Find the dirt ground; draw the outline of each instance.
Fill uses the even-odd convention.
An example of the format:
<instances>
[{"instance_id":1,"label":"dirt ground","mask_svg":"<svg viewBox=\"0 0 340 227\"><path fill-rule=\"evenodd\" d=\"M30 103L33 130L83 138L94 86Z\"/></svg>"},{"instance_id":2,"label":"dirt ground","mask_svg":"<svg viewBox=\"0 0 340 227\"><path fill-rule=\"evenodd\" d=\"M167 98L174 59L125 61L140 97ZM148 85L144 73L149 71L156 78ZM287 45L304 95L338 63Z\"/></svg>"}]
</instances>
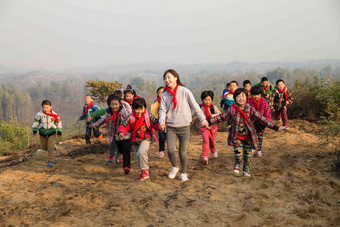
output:
<instances>
[{"instance_id":1,"label":"dirt ground","mask_svg":"<svg viewBox=\"0 0 340 227\"><path fill-rule=\"evenodd\" d=\"M312 134L317 128L308 122L294 120L289 122L290 130L283 133L267 129L264 137L263 158L253 157L249 179L234 174L232 170L234 159L232 147L226 145L227 132L218 132L217 140L218 159L209 159L209 165L203 166L200 161L201 147L201 136L195 131L191 133L188 155L189 164L188 169L189 182L181 182L177 177L173 180L166 178L171 166L167 156L162 159L157 158L158 145L154 143L149 151L150 180L139 182L138 177L140 172L137 166L135 154L132 158L132 169L129 175L124 175L121 164L108 164L108 141L106 137L102 144L94 144L90 149L84 148L84 139L79 138L63 142L57 148L55 167L49 168L46 164L47 157L45 153L33 157L23 158L21 163L0 167L0 226L340 226L340 175L338 157L332 150L331 145L320 142L317 136Z\"/></svg>"}]
</instances>

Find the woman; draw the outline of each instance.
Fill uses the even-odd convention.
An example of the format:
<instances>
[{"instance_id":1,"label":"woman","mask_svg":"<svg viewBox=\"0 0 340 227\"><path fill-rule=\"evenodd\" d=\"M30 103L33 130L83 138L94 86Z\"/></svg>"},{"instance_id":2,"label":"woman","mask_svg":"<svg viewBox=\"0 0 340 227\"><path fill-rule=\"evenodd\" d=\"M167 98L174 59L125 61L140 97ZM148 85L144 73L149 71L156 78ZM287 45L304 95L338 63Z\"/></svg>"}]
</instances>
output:
<instances>
[{"instance_id":1,"label":"woman","mask_svg":"<svg viewBox=\"0 0 340 227\"><path fill-rule=\"evenodd\" d=\"M176 136L179 140L179 154L181 166L181 174L179 179L183 181L188 181L187 170L187 156L186 152L187 150L190 132L190 124L192 120L192 112L197 116L200 122L203 127L208 127L208 123L204 115L196 101L191 91L184 87L176 71L172 69L170 69L164 72L163 78L166 86L165 92L162 94L159 113L159 123L160 131L163 131L167 126L167 147L168 155L172 165L172 167L168 176L170 179L174 179L179 169L177 166L177 162L175 154Z\"/></svg>"}]
</instances>

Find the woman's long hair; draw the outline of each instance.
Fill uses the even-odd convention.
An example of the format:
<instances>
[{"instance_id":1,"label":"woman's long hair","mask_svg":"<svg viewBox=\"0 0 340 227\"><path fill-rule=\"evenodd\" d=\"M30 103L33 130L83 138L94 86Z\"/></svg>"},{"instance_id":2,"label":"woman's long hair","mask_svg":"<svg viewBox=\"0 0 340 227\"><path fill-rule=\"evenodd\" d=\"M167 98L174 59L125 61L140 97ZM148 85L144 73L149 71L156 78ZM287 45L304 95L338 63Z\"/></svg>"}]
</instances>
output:
<instances>
[{"instance_id":1,"label":"woman's long hair","mask_svg":"<svg viewBox=\"0 0 340 227\"><path fill-rule=\"evenodd\" d=\"M176 79L177 77L177 84L180 86L186 87L185 86L180 80L178 73L173 69L169 69L165 71L163 75L163 81L165 78L167 73L171 73Z\"/></svg>"}]
</instances>

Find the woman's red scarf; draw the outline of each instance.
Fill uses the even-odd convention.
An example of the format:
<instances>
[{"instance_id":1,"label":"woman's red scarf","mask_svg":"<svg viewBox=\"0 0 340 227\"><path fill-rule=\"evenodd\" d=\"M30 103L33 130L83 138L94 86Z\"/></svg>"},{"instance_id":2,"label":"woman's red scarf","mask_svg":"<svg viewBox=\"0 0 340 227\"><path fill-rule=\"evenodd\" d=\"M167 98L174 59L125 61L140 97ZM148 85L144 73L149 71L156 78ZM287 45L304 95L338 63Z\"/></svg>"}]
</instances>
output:
<instances>
[{"instance_id":1,"label":"woman's red scarf","mask_svg":"<svg viewBox=\"0 0 340 227\"><path fill-rule=\"evenodd\" d=\"M85 107L84 105L85 110L83 114L81 115L83 115L92 107L93 103L92 101L90 104L89 103L85 109L86 104Z\"/></svg>"},{"instance_id":2,"label":"woman's red scarf","mask_svg":"<svg viewBox=\"0 0 340 227\"><path fill-rule=\"evenodd\" d=\"M286 92L286 87L285 87L281 90L278 88L276 88L278 91L284 93L285 97L285 101L287 101L288 94Z\"/></svg>"},{"instance_id":3,"label":"woman's red scarf","mask_svg":"<svg viewBox=\"0 0 340 227\"><path fill-rule=\"evenodd\" d=\"M61 117L59 115L55 114L54 115L52 110L51 108L50 113L47 113L43 111L43 113L49 116L52 116L56 121L58 125L59 121L58 117Z\"/></svg>"},{"instance_id":4,"label":"woman's red scarf","mask_svg":"<svg viewBox=\"0 0 340 227\"><path fill-rule=\"evenodd\" d=\"M257 102L252 96L251 98L256 105L256 110L259 111L260 107L260 103L261 97Z\"/></svg>"},{"instance_id":5,"label":"woman's red scarf","mask_svg":"<svg viewBox=\"0 0 340 227\"><path fill-rule=\"evenodd\" d=\"M245 121L245 122L249 122L248 119L248 118L244 112L245 111L243 111L234 103L231 105L240 112Z\"/></svg>"},{"instance_id":6,"label":"woman's red scarf","mask_svg":"<svg viewBox=\"0 0 340 227\"><path fill-rule=\"evenodd\" d=\"M172 91L170 87L167 86L166 88L166 92L167 91L173 96L172 98L171 105L174 104L173 106L173 110L175 110L177 105L176 92L177 94L178 83L174 89L174 91Z\"/></svg>"},{"instance_id":7,"label":"woman's red scarf","mask_svg":"<svg viewBox=\"0 0 340 227\"><path fill-rule=\"evenodd\" d=\"M207 107L203 102L202 105L204 108L206 112L206 119L209 120L211 118L210 107L211 106L214 104L210 103Z\"/></svg>"},{"instance_id":8,"label":"woman's red scarf","mask_svg":"<svg viewBox=\"0 0 340 227\"><path fill-rule=\"evenodd\" d=\"M147 112L145 110L143 114L142 115L142 116L139 117L137 113L133 110L132 113L133 111L133 116L134 116L136 120L135 121L135 125L131 136L132 138L136 138L136 135L138 130L141 126L143 122L145 113Z\"/></svg>"}]
</instances>

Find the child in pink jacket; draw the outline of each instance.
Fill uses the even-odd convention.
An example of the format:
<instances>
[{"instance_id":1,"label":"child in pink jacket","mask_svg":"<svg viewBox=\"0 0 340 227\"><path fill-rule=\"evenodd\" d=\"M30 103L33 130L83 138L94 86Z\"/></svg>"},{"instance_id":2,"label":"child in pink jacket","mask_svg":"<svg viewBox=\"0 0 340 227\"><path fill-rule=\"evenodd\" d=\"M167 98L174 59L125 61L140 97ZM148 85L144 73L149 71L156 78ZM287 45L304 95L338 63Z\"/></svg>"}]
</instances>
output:
<instances>
[{"instance_id":1,"label":"child in pink jacket","mask_svg":"<svg viewBox=\"0 0 340 227\"><path fill-rule=\"evenodd\" d=\"M202 163L206 165L208 164L209 156L209 148L212 153L214 158L218 158L218 154L216 150L216 143L217 125L211 125L213 126L207 128L201 127L200 129L202 136L203 141L202 142ZM219 110L212 102L214 98L214 94L213 91L203 91L201 94L201 101L202 99L201 109L205 116L207 120L210 120L210 118L217 115L221 113Z\"/></svg>"}]
</instances>

